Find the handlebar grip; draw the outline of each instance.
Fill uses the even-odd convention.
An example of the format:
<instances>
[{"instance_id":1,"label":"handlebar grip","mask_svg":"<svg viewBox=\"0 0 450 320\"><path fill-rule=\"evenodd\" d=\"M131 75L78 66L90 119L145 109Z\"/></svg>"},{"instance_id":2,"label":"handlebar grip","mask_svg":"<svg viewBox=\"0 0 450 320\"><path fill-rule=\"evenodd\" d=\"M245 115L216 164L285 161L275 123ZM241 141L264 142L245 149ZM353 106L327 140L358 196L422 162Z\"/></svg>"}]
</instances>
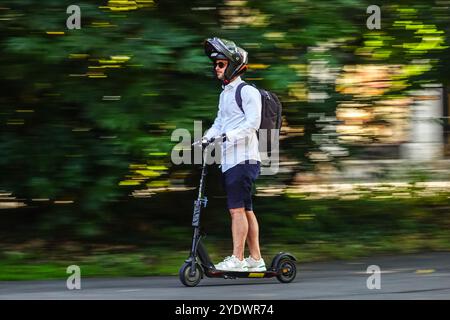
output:
<instances>
[{"instance_id":1,"label":"handlebar grip","mask_svg":"<svg viewBox=\"0 0 450 320\"><path fill-rule=\"evenodd\" d=\"M200 144L204 147L205 147L214 142L216 141L216 140L224 142L226 138L226 134L224 132L223 134L213 137L212 137L208 140L205 142L204 143L202 138L202 140L194 141L196 142L192 143L192 146L195 146Z\"/></svg>"}]
</instances>

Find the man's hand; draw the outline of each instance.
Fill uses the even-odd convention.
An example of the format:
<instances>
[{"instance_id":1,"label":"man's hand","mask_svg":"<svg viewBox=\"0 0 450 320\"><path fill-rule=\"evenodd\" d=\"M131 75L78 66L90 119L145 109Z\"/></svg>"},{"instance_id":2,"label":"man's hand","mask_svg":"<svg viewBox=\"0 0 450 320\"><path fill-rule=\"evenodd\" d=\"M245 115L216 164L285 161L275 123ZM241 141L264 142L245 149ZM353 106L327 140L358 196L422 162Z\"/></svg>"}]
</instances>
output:
<instances>
[{"instance_id":1,"label":"man's hand","mask_svg":"<svg viewBox=\"0 0 450 320\"><path fill-rule=\"evenodd\" d=\"M216 141L220 141L222 142L226 141L226 135L224 132L222 135L210 138L211 139L207 139L207 137L202 137L202 139L193 143L193 146L202 144L202 148L205 148L210 144Z\"/></svg>"},{"instance_id":2,"label":"man's hand","mask_svg":"<svg viewBox=\"0 0 450 320\"><path fill-rule=\"evenodd\" d=\"M222 142L225 142L227 139L227 137L225 133L224 132L221 136L222 140Z\"/></svg>"},{"instance_id":3,"label":"man's hand","mask_svg":"<svg viewBox=\"0 0 450 320\"><path fill-rule=\"evenodd\" d=\"M192 142L192 146L196 146L200 145L203 147L201 148L206 148L208 145L214 141L214 138L209 139L209 141L206 137L202 137L202 139L194 142L193 144Z\"/></svg>"},{"instance_id":4,"label":"man's hand","mask_svg":"<svg viewBox=\"0 0 450 320\"><path fill-rule=\"evenodd\" d=\"M204 136L201 140L202 147L205 148L209 145L210 141L205 137Z\"/></svg>"},{"instance_id":5,"label":"man's hand","mask_svg":"<svg viewBox=\"0 0 450 320\"><path fill-rule=\"evenodd\" d=\"M225 133L222 134L218 136L214 137L212 137L209 141L209 143L211 143L215 141L225 142L227 139L227 137Z\"/></svg>"}]
</instances>

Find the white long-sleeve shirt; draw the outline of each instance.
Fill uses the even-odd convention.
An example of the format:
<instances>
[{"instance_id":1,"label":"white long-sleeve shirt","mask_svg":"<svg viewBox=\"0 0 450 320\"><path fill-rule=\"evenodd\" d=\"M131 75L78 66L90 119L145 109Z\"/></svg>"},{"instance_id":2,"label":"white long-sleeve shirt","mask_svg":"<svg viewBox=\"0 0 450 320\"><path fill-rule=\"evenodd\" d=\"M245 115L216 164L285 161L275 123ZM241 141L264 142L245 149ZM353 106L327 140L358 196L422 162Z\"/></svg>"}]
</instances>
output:
<instances>
[{"instance_id":1,"label":"white long-sleeve shirt","mask_svg":"<svg viewBox=\"0 0 450 320\"><path fill-rule=\"evenodd\" d=\"M232 82L225 86L220 96L217 116L212 126L207 132L205 137L209 139L220 134L225 133L227 137L227 141L222 144L221 163L222 172L224 172L241 162L247 160L261 161L258 146L258 139L256 133L261 121L261 95L257 89L249 85L244 86L241 92L243 113L236 102L235 95L236 89L243 80L239 77Z\"/></svg>"}]
</instances>

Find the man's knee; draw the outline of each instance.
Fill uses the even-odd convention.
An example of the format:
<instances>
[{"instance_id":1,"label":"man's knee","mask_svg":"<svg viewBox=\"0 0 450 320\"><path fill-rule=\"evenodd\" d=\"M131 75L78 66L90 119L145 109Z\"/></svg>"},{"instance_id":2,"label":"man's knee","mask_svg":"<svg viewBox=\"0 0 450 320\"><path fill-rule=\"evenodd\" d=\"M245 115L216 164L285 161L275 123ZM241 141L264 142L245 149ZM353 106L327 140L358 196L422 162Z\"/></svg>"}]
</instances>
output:
<instances>
[{"instance_id":1,"label":"man's knee","mask_svg":"<svg viewBox=\"0 0 450 320\"><path fill-rule=\"evenodd\" d=\"M252 218L256 219L256 216L253 210L245 210L245 213L248 219L254 219Z\"/></svg>"},{"instance_id":2,"label":"man's knee","mask_svg":"<svg viewBox=\"0 0 450 320\"><path fill-rule=\"evenodd\" d=\"M243 208L232 208L234 209L229 209L230 214L232 218L240 216L245 215L245 209Z\"/></svg>"}]
</instances>

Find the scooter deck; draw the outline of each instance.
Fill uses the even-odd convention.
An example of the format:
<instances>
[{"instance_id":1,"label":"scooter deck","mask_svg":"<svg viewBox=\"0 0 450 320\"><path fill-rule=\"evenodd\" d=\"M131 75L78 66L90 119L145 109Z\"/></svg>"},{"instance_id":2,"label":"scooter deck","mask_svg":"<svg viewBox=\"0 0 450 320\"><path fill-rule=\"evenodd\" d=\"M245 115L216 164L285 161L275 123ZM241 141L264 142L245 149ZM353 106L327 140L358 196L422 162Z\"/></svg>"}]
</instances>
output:
<instances>
[{"instance_id":1,"label":"scooter deck","mask_svg":"<svg viewBox=\"0 0 450 320\"><path fill-rule=\"evenodd\" d=\"M222 278L269 278L277 276L279 272L273 270L261 271L244 271L246 272L238 271L225 271L213 269L207 269L209 270L205 270L205 274L207 277Z\"/></svg>"}]
</instances>

